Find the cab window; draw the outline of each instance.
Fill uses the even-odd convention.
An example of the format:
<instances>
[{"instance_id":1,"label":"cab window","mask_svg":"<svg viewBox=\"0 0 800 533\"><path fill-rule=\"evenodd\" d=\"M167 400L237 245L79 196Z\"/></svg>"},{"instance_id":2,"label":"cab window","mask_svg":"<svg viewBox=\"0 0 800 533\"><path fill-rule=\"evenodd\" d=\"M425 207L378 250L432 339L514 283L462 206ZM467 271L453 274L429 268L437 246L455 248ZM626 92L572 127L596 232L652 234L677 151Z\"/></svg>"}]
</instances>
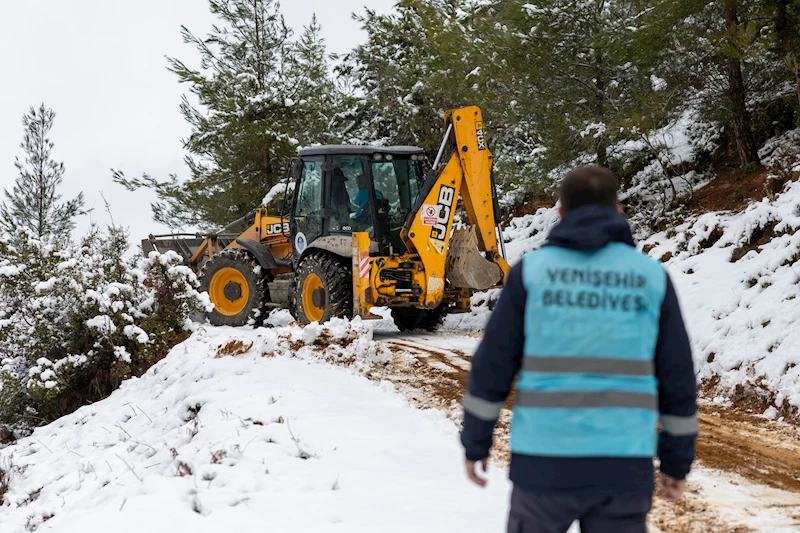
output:
<instances>
[{"instance_id":1,"label":"cab window","mask_svg":"<svg viewBox=\"0 0 800 533\"><path fill-rule=\"evenodd\" d=\"M403 226L408 215L416 203L419 192L420 171L419 162L408 159L395 159L390 161L372 161L372 171L376 196L379 190L381 195L389 201L389 217L390 227L393 231Z\"/></svg>"},{"instance_id":2,"label":"cab window","mask_svg":"<svg viewBox=\"0 0 800 533\"><path fill-rule=\"evenodd\" d=\"M321 216L323 162L321 158L317 160L307 160L303 162L303 168L300 182L297 188L294 216L298 232L303 234L302 247L311 242L322 234L322 221ZM296 250L302 254L302 249Z\"/></svg>"},{"instance_id":3,"label":"cab window","mask_svg":"<svg viewBox=\"0 0 800 533\"><path fill-rule=\"evenodd\" d=\"M333 168L331 172L330 189L330 205L332 213L328 230L332 233L350 233L354 231L371 231L373 227L371 197L361 156L337 156L332 158Z\"/></svg>"}]
</instances>

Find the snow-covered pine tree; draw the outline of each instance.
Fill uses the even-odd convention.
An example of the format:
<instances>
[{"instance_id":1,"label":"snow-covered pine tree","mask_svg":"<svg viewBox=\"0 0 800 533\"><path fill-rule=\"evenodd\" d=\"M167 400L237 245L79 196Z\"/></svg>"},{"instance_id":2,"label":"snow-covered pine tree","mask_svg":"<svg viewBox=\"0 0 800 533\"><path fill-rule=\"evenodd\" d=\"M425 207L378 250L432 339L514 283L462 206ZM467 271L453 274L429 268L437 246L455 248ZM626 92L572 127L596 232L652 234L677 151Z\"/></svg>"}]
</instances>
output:
<instances>
[{"instance_id":1,"label":"snow-covered pine tree","mask_svg":"<svg viewBox=\"0 0 800 533\"><path fill-rule=\"evenodd\" d=\"M630 0L543 0L535 3L528 0L477 1L471 0L403 0L393 12L381 16L368 10L360 19L369 39L348 56L339 74L353 78L363 98L353 115L358 125L353 136L356 140L416 144L434 152L440 140L442 112L448 108L474 104L482 107L491 136L498 181L507 189L541 192L543 179L554 169L581 161L623 165L607 153L609 147L632 138L638 140L642 132L659 127L680 115L683 93L671 82L667 89L653 81L670 58L665 56L672 30L668 22L675 19L667 1L641 2Z\"/></svg>"},{"instance_id":2,"label":"snow-covered pine tree","mask_svg":"<svg viewBox=\"0 0 800 533\"><path fill-rule=\"evenodd\" d=\"M628 0L542 0L535 2L513 0L493 3L500 24L508 33L506 48L523 53L523 59L514 66L526 86L521 90L532 96L521 94L516 103L535 121L536 137L541 140L540 154L548 161L543 166L552 168L560 164L571 162L585 154L593 154L595 162L605 165L610 164L608 148L623 138L642 116L651 112L644 107L654 90L652 80L658 66L658 53L667 38L657 20L664 2L641 2Z\"/></svg>"},{"instance_id":3,"label":"snow-covered pine tree","mask_svg":"<svg viewBox=\"0 0 800 533\"><path fill-rule=\"evenodd\" d=\"M339 70L339 75L352 81L357 93L364 96L348 115L355 126L349 133L348 142L369 142L418 145L434 153L441 141L443 112L450 108L482 103L483 99L473 88L478 71L471 50L479 43L466 32L465 23L473 9L472 2L461 0L404 0L396 5L393 12L381 15L369 9L358 18L368 36L367 41L348 55Z\"/></svg>"},{"instance_id":4,"label":"snow-covered pine tree","mask_svg":"<svg viewBox=\"0 0 800 533\"><path fill-rule=\"evenodd\" d=\"M772 48L778 52L783 58L787 72L793 85L798 104L800 104L800 0L767 0L772 27ZM798 116L800 116L800 107L798 107Z\"/></svg>"},{"instance_id":5,"label":"snow-covered pine tree","mask_svg":"<svg viewBox=\"0 0 800 533\"><path fill-rule=\"evenodd\" d=\"M189 153L185 159L190 172L189 180L181 181L174 175L164 182L147 175L137 179L128 179L120 172L114 172L115 180L132 190L141 187L154 189L160 198L153 208L155 219L172 227L199 227L203 229L215 229L246 214L257 206L268 190L286 175L288 161L294 155L298 144L310 144L317 141L325 132L303 130L296 122L308 118L303 114L311 112L306 104L296 109L297 104L319 96L316 90L327 90L326 85L308 80L298 83L305 73L317 78L325 68L324 48L318 36L319 28L315 21L298 44L291 42L291 32L280 13L278 0L209 0L209 7L219 21L205 38L198 37L185 27L181 29L184 41L194 46L201 57L198 69L177 58L168 58L170 71L176 74L180 82L188 85L193 98L183 97L181 112L192 128L192 134L182 142ZM320 115L324 110L313 109L312 123L321 125Z\"/></svg>"},{"instance_id":6,"label":"snow-covered pine tree","mask_svg":"<svg viewBox=\"0 0 800 533\"><path fill-rule=\"evenodd\" d=\"M21 146L25 154L23 162L16 158L15 165L18 171L18 176L11 192L5 190L5 201L0 207L0 223L5 231L15 235L25 228L30 229L39 239L51 235L68 239L75 224L74 218L82 212L84 198L82 192L72 200L62 202L58 189L62 182L65 169L63 163L55 161L52 157L53 142L48 137L55 119L55 112L42 104L38 110L32 107L23 117L24 134Z\"/></svg>"},{"instance_id":7,"label":"snow-covered pine tree","mask_svg":"<svg viewBox=\"0 0 800 533\"><path fill-rule=\"evenodd\" d=\"M294 142L307 142L333 143L339 140L335 125L338 121L341 105L337 87L331 75L330 58L326 50L325 40L321 36L321 27L316 16L315 14L296 42L292 44L292 53L287 56L287 83L291 90L286 97L288 127Z\"/></svg>"},{"instance_id":8,"label":"snow-covered pine tree","mask_svg":"<svg viewBox=\"0 0 800 533\"><path fill-rule=\"evenodd\" d=\"M141 375L187 335L188 319L192 313L208 310L210 303L206 294L199 294L197 278L174 252L160 255L154 252L135 263L125 257L129 244L127 232L115 226L102 230L95 227L78 243L57 241L53 235L39 238L28 228L15 238L0 235L0 427L5 424L24 432L108 395L127 377Z\"/></svg>"},{"instance_id":9,"label":"snow-covered pine tree","mask_svg":"<svg viewBox=\"0 0 800 533\"><path fill-rule=\"evenodd\" d=\"M779 57L769 50L775 34L774 13L771 0L706 0L699 2L680 0L685 6L686 17L682 32L674 34L683 51L683 61L692 64L694 69L702 73L693 101L700 110L703 121L719 125L724 133L721 144L731 153L726 159L737 161L741 166L754 165L760 163L757 149L763 138L759 139L758 126L753 123L753 106L773 100L780 92L787 72Z\"/></svg>"}]
</instances>

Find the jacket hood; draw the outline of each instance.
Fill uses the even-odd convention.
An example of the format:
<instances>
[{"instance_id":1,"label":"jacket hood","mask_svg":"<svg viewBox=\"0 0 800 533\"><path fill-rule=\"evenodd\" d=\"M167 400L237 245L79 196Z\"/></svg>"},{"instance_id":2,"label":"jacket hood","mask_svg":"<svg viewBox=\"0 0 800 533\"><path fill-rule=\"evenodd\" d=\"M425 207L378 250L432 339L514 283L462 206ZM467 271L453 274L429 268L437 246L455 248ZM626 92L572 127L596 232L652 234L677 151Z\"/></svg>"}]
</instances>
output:
<instances>
[{"instance_id":1,"label":"jacket hood","mask_svg":"<svg viewBox=\"0 0 800 533\"><path fill-rule=\"evenodd\" d=\"M595 250L600 249L613 242L621 242L635 247L630 227L626 218L613 208L599 205L590 205L570 211L552 230L544 246L552 245L575 250Z\"/></svg>"}]
</instances>

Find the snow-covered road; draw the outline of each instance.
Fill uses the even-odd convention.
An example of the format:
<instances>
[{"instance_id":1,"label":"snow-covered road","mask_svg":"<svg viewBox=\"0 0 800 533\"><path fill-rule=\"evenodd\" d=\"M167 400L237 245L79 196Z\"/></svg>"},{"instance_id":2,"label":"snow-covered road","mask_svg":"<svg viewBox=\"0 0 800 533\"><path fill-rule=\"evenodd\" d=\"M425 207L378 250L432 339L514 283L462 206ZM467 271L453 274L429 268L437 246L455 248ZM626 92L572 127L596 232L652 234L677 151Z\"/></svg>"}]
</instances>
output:
<instances>
[{"instance_id":1,"label":"snow-covered road","mask_svg":"<svg viewBox=\"0 0 800 533\"><path fill-rule=\"evenodd\" d=\"M192 530L197 533L226 531L325 532L503 532L509 488L504 470L507 458L507 413L501 420L489 487L485 491L470 486L464 476L458 434L459 405L472 354L480 337L455 333L399 334L386 320L368 325L339 323L329 328L278 327L269 329L202 328L141 378L128 381L108 399L85 408L0 451L0 463L14 474L0 517L2 533L37 531L89 533ZM702 417L706 442L699 447L702 464L691 474L689 495L677 505L657 500L651 518L652 530L661 533L800 532L800 497L796 492L800 466L797 430L766 420L706 406Z\"/></svg>"}]
</instances>

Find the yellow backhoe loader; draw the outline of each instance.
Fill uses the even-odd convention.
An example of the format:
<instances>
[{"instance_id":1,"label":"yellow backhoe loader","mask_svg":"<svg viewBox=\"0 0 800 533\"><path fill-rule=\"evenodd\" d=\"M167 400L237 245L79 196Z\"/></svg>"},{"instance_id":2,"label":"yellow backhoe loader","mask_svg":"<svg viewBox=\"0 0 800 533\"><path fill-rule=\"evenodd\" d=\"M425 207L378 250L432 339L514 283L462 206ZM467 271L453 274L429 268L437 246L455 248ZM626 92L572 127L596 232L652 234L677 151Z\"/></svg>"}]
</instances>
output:
<instances>
[{"instance_id":1,"label":"yellow backhoe loader","mask_svg":"<svg viewBox=\"0 0 800 533\"><path fill-rule=\"evenodd\" d=\"M290 179L295 185L280 202L280 216L271 216L262 208L208 236L173 235L149 237L142 242L143 252L173 250L182 254L198 275L216 308L208 317L213 325L242 325L262 319L271 309L286 307L300 323L324 322L333 317L377 318L369 311L374 307L388 307L400 330L438 329L447 313L469 312L472 293L501 286L510 269L504 256L492 162L481 112L476 106L446 112L444 139L429 173L423 178L422 170L425 154L421 148L404 146L384 147L336 145L300 149L292 167ZM453 229L460 198L463 203L464 227ZM244 233L234 231L248 224Z\"/></svg>"}]
</instances>

